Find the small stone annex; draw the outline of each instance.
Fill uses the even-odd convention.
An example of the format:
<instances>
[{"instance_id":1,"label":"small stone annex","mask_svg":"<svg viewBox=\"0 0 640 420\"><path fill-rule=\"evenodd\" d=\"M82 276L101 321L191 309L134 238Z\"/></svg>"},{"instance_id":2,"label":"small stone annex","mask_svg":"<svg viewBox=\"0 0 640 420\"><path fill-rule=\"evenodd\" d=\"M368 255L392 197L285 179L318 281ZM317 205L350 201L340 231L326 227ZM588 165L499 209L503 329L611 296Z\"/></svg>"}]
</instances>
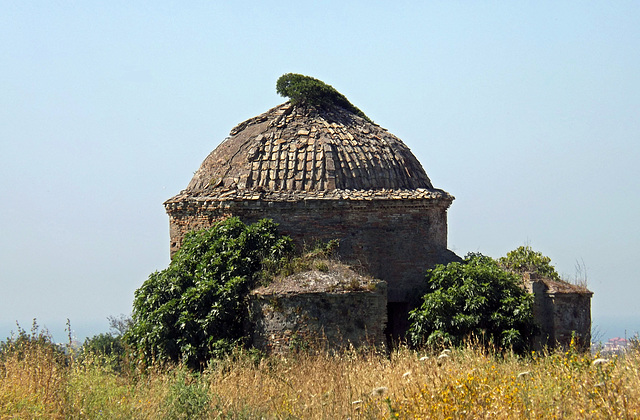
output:
<instances>
[{"instance_id":1,"label":"small stone annex","mask_svg":"<svg viewBox=\"0 0 640 420\"><path fill-rule=\"evenodd\" d=\"M386 282L358 274L349 267L336 261L328 260L307 271L276 279L268 285L257 288L250 293L248 325L245 326L253 346L271 353L285 353L291 349L313 347L345 348L351 345L358 347L368 344L383 349L386 345L385 329L387 322L387 297Z\"/></svg>"},{"instance_id":2,"label":"small stone annex","mask_svg":"<svg viewBox=\"0 0 640 420\"><path fill-rule=\"evenodd\" d=\"M319 106L289 101L235 126L227 138L207 156L185 189L164 203L170 222L170 251L172 255L179 249L187 232L208 227L230 216L236 216L246 223L253 223L264 218L274 219L282 233L290 236L301 250L321 242L339 239L338 255L341 262L383 282L374 290L358 289L358 296L343 288L307 289L295 286L296 279L287 279L280 290L267 288L252 294L262 301L253 303L253 335L255 344L263 348L279 348L297 334L321 334L332 338L345 333L349 340L360 343L402 338L409 325L408 314L424 293L424 277L427 269L461 259L447 248L447 210L455 198L445 191L435 188L418 160L401 140L378 125L340 106ZM554 323L553 317L564 317L566 306L561 293L555 295L541 282L527 287L537 295L537 320L546 326L544 343L552 345L561 338L566 342L566 326L575 325L585 339L590 333L590 294L575 295L580 307L576 322ZM303 332L293 325L303 311L310 327ZM360 304L362 311L346 310L349 299ZM357 316L358 327L354 329L344 323L352 316ZM274 314L273 307L286 308L282 314Z\"/></svg>"},{"instance_id":3,"label":"small stone annex","mask_svg":"<svg viewBox=\"0 0 640 420\"><path fill-rule=\"evenodd\" d=\"M593 293L585 287L565 282L542 277L534 273L524 273L523 278L525 290L534 295L533 315L540 329L538 334L534 339L534 348L540 350L546 347L552 348L558 345L567 349L574 339L574 345L585 350L589 349L591 342L591 300Z\"/></svg>"}]
</instances>

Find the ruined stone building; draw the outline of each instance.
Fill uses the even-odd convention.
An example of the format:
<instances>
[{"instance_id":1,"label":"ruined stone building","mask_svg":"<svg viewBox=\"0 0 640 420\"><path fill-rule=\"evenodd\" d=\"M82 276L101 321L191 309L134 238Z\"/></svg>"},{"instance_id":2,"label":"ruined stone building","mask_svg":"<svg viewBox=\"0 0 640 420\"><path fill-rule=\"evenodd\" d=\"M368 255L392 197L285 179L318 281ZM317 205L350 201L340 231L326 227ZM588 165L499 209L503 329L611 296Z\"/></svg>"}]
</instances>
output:
<instances>
[{"instance_id":1,"label":"ruined stone building","mask_svg":"<svg viewBox=\"0 0 640 420\"><path fill-rule=\"evenodd\" d=\"M525 273L523 277L525 290L534 295L533 315L540 330L534 341L534 347L538 349L559 345L566 348L570 346L573 338L575 345L585 350L589 349L591 338L591 300L593 293L585 287L565 282L542 277L533 273Z\"/></svg>"},{"instance_id":2,"label":"ruined stone building","mask_svg":"<svg viewBox=\"0 0 640 420\"><path fill-rule=\"evenodd\" d=\"M381 336L380 324L386 322L388 336L401 336L408 326L407 313L423 294L425 271L437 264L460 260L455 254L447 249L447 210L455 198L448 193L434 187L418 160L401 140L381 127L339 107L319 108L287 102L234 127L229 135L202 163L185 190L164 202L170 221L170 247L172 255L179 249L186 232L207 227L229 216L237 216L247 224L269 217L279 224L282 233L290 236L299 247L312 246L318 241L339 240L339 257L341 262L358 267L373 277L386 283L373 298L357 297L369 310L357 315L366 320L359 330ZM318 299L330 311L338 311L332 319L346 321L358 311L340 311L336 309L349 295L334 296L328 300L311 287L308 302ZM300 298L301 291L290 293L295 287L285 293L291 301ZM319 317L308 310L309 317ZM265 291L271 297L274 291Z\"/></svg>"},{"instance_id":3,"label":"ruined stone building","mask_svg":"<svg viewBox=\"0 0 640 420\"><path fill-rule=\"evenodd\" d=\"M437 264L457 260L457 256L447 249L447 210L454 198L445 191L434 188L420 163L402 141L381 127L341 108L321 109L287 102L236 126L229 135L204 161L185 190L164 203L170 219L170 238L172 255L180 246L186 231L207 227L228 216L237 216L247 224L269 217L279 224L281 232L290 236L299 246L312 245L318 241L339 240L340 261L361 267L374 277L388 282L389 327L394 333L406 330L406 316L410 303L418 298L426 270Z\"/></svg>"}]
</instances>

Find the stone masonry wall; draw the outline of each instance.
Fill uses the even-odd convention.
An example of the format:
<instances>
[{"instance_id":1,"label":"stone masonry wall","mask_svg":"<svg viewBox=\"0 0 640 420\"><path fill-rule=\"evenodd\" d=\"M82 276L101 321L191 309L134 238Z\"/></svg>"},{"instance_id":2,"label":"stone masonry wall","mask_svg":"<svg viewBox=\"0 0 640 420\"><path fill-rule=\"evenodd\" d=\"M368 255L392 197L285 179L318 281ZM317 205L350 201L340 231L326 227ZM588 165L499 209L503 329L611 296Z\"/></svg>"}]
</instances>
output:
<instances>
[{"instance_id":1,"label":"stone masonry wall","mask_svg":"<svg viewBox=\"0 0 640 420\"><path fill-rule=\"evenodd\" d=\"M383 282L374 291L317 292L309 293L277 294L252 294L250 304L250 324L247 329L251 332L252 344L257 348L273 353L285 353L292 350L327 345L331 348L339 348L351 344L357 347L365 345L385 346L386 308L386 292Z\"/></svg>"},{"instance_id":2,"label":"stone masonry wall","mask_svg":"<svg viewBox=\"0 0 640 420\"><path fill-rule=\"evenodd\" d=\"M453 253L447 250L447 220L446 211L451 201L433 199L397 200L327 200L318 199L276 202L256 200L234 201L195 201L166 204L170 219L171 253L179 249L184 234L188 231L206 227L230 215L237 216L246 223L252 223L266 217L280 224L280 231L284 234L291 236L298 246L313 246L317 241L340 240L339 255L344 262L362 267L374 277L387 281L389 301L412 301L424 286L424 275L426 270L439 263L445 263L458 259Z\"/></svg>"},{"instance_id":3,"label":"stone masonry wall","mask_svg":"<svg viewBox=\"0 0 640 420\"><path fill-rule=\"evenodd\" d=\"M591 295L577 294L558 294L549 297L553 300L554 318L554 325L555 339L558 344L564 347L568 347L575 332L577 345L583 348L589 348L591 336L591 316L590 307Z\"/></svg>"},{"instance_id":4,"label":"stone masonry wall","mask_svg":"<svg viewBox=\"0 0 640 420\"><path fill-rule=\"evenodd\" d=\"M535 348L540 349L546 346L552 348L559 346L569 347L573 334L577 339L576 345L585 349L589 349L591 336L591 301L592 293L584 288L566 283L540 278L530 273L525 273L524 278L526 290L534 295L534 305L533 309L535 321L540 326L540 332L535 341Z\"/></svg>"},{"instance_id":5,"label":"stone masonry wall","mask_svg":"<svg viewBox=\"0 0 640 420\"><path fill-rule=\"evenodd\" d=\"M534 296L533 313L534 319L540 330L534 340L534 346L535 350L539 351L546 347L555 347L554 317L553 302L546 293L547 289L546 285L540 281L529 281L525 279L525 289Z\"/></svg>"}]
</instances>

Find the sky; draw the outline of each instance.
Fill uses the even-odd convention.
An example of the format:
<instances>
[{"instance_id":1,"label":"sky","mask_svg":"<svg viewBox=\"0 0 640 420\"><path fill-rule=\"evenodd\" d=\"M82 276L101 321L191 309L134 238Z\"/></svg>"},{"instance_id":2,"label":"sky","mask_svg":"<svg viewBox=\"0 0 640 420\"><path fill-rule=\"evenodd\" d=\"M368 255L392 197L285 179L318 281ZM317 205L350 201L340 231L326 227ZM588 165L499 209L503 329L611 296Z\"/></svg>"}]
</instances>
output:
<instances>
[{"instance_id":1,"label":"sky","mask_svg":"<svg viewBox=\"0 0 640 420\"><path fill-rule=\"evenodd\" d=\"M3 1L0 17L0 290L0 341L21 327L29 332L34 318L59 341L66 340L66 319L76 340L109 331L107 317L130 313L135 290L154 272L169 264L169 224L162 202L184 189L202 161L237 124L285 101L275 93L276 78L289 71L312 76L332 85L372 119L403 140L421 162L433 184L457 197L448 211L449 248L463 257L468 251L498 257L524 244L550 257L558 272L568 278L585 277L593 293L592 316L596 340L640 332L640 283L633 265L640 254L640 167L640 2L525 1L521 2L467 1L269 1L221 2L115 1Z\"/></svg>"}]
</instances>

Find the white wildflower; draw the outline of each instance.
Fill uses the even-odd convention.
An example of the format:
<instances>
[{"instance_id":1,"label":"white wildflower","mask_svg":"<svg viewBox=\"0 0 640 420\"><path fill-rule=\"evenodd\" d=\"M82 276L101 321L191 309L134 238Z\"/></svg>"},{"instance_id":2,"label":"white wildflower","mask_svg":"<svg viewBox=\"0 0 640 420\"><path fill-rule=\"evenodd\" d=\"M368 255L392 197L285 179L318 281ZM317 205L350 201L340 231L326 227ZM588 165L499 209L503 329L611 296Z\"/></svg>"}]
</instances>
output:
<instances>
[{"instance_id":1,"label":"white wildflower","mask_svg":"<svg viewBox=\"0 0 640 420\"><path fill-rule=\"evenodd\" d=\"M446 360L450 358L450 357L448 354L444 353L442 354L440 354L437 358L437 362L438 366L442 365Z\"/></svg>"}]
</instances>

